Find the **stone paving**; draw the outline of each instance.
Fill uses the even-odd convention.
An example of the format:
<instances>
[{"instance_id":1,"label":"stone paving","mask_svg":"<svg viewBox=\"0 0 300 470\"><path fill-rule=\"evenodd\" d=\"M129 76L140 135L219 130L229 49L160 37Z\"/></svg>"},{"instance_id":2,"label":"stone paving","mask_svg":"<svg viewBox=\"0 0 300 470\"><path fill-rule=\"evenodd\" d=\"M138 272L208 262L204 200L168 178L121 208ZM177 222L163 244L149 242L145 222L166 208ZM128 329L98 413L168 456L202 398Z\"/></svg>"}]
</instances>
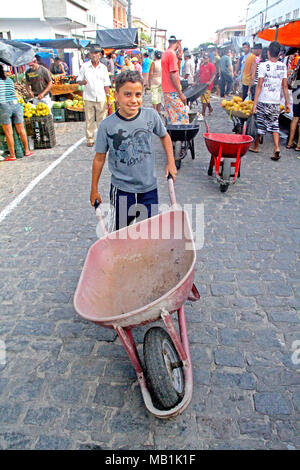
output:
<instances>
[{"instance_id":1,"label":"stone paving","mask_svg":"<svg viewBox=\"0 0 300 470\"><path fill-rule=\"evenodd\" d=\"M300 260L299 162L294 151L286 151L282 141L282 158L278 163L270 160L272 150L270 139L266 139L261 155L248 153L243 162L240 180L225 193L221 193L214 177L206 176L209 157L202 136L204 125L196 138L196 160L186 156L176 182L176 192L179 203L205 204L205 240L203 249L197 252L196 282L202 299L194 304L187 302L186 311L194 374L194 392L191 404L182 415L168 421L161 421L149 415L145 409L133 369L114 332L82 320L73 309L73 296L88 249L96 239L96 218L89 204L89 189L93 152L82 144L45 178L0 225L1 276L0 281L0 338L6 345L6 364L0 365L0 449L300 449L300 365L292 363L293 343L300 340ZM32 179L84 135L84 123L56 124L58 146L50 150L36 151L34 157L14 163L0 163L0 211L16 197ZM213 117L209 118L212 132L231 132L232 125L215 100ZM167 185L164 179L164 158L159 141L155 138L161 202L168 203ZM108 201L109 175L105 168L100 189L104 200ZM133 331L137 342L141 345L146 326Z\"/></svg>"}]
</instances>

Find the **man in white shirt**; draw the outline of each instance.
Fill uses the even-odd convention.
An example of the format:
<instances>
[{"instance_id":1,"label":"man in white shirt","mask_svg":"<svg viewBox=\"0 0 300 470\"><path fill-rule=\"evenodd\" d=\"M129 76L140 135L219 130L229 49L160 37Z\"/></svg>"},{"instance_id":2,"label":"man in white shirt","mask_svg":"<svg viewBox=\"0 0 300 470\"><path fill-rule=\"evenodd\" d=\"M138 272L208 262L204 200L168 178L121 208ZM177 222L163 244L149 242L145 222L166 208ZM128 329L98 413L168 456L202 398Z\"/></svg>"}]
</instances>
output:
<instances>
[{"instance_id":1,"label":"man in white shirt","mask_svg":"<svg viewBox=\"0 0 300 470\"><path fill-rule=\"evenodd\" d=\"M289 97L287 83L287 66L278 60L281 48L280 44L274 40L270 45L268 51L269 60L259 64L258 77L258 81L256 89L252 113L257 115L258 136L253 146L250 150L258 154L258 147L261 135L265 135L267 131L273 133L274 147L274 152L271 159L276 161L280 159L279 136L280 95L282 87L285 99L285 112L289 112Z\"/></svg>"},{"instance_id":2,"label":"man in white shirt","mask_svg":"<svg viewBox=\"0 0 300 470\"><path fill-rule=\"evenodd\" d=\"M107 112L107 108L110 109L110 80L107 68L105 65L100 62L101 48L96 44L91 46L90 52L89 54L90 60L84 63L80 70L77 81L80 85L84 85L83 97L85 104L86 130L86 138L88 147L92 147L94 144L95 119L98 127L100 123L106 116Z\"/></svg>"},{"instance_id":3,"label":"man in white shirt","mask_svg":"<svg viewBox=\"0 0 300 470\"><path fill-rule=\"evenodd\" d=\"M184 79L188 80L188 84L194 84L195 66L194 62L191 57L191 53L189 51L185 51L184 53L184 57L185 61L183 68L183 75Z\"/></svg>"}]
</instances>

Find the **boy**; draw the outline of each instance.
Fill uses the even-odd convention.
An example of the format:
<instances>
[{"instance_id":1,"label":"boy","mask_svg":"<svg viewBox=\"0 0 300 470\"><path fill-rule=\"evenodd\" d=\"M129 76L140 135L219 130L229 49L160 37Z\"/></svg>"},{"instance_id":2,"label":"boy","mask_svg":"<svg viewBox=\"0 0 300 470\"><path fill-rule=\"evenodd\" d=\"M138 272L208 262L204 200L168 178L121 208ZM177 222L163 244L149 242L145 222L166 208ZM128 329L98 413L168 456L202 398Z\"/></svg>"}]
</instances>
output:
<instances>
[{"instance_id":1,"label":"boy","mask_svg":"<svg viewBox=\"0 0 300 470\"><path fill-rule=\"evenodd\" d=\"M96 200L102 202L98 189L98 182L105 162L107 150L109 150L108 160L111 179L110 200L115 212L113 226L114 231L130 224L135 219L136 213L132 214L132 208L129 215L129 208L139 203L145 209L146 217L157 215L158 205L157 184L155 170L155 158L153 153L151 140L153 133L159 136L167 156L165 175L171 174L175 181L177 172L174 160L172 142L158 114L153 108L142 108L143 88L143 80L137 71L125 71L116 77L116 100L119 105L118 111L101 122L98 130L95 148L96 154L93 163L90 201L93 206Z\"/></svg>"},{"instance_id":2,"label":"boy","mask_svg":"<svg viewBox=\"0 0 300 470\"><path fill-rule=\"evenodd\" d=\"M289 112L289 99L287 83L287 66L278 60L281 48L280 44L276 40L270 44L268 51L269 60L259 64L258 75L258 79L252 112L257 115L258 136L253 147L249 149L253 152L258 153L258 147L261 135L265 135L267 131L273 133L274 148L274 152L271 159L276 161L280 160L279 135L280 96L282 87L285 98L285 112Z\"/></svg>"}]
</instances>

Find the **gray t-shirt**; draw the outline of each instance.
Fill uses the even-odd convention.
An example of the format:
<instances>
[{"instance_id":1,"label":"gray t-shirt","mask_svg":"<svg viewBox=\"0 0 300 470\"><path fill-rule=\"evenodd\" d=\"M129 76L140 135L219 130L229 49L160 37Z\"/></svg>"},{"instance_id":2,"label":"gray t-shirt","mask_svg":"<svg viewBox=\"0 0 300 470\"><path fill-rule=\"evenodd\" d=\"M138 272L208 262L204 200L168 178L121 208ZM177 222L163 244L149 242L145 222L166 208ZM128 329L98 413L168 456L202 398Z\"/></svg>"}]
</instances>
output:
<instances>
[{"instance_id":1,"label":"gray t-shirt","mask_svg":"<svg viewBox=\"0 0 300 470\"><path fill-rule=\"evenodd\" d=\"M230 68L228 68L232 66L232 62L230 57L227 55L225 55L221 57L220 62L220 67L221 73L222 73L226 75L232 76L232 75Z\"/></svg>"},{"instance_id":2,"label":"gray t-shirt","mask_svg":"<svg viewBox=\"0 0 300 470\"><path fill-rule=\"evenodd\" d=\"M101 122L98 131L95 147L96 153L106 153L109 149L108 161L112 184L116 187L124 191L134 193L144 193L155 189L157 185L155 166L155 157L152 147L152 133L162 138L167 132L157 112L151 108L141 108L137 116L131 119L127 119L123 117L117 112Z\"/></svg>"}]
</instances>

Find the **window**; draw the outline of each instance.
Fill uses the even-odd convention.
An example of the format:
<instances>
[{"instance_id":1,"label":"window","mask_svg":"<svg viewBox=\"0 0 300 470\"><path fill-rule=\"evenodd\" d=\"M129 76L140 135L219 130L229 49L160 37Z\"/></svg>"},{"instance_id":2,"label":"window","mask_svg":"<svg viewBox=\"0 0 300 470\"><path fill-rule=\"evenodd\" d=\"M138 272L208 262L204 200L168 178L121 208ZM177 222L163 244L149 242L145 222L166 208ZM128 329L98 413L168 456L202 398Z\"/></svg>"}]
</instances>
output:
<instances>
[{"instance_id":1,"label":"window","mask_svg":"<svg viewBox=\"0 0 300 470\"><path fill-rule=\"evenodd\" d=\"M281 23L283 19L283 18L281 15L278 19L278 23Z\"/></svg>"},{"instance_id":2,"label":"window","mask_svg":"<svg viewBox=\"0 0 300 470\"><path fill-rule=\"evenodd\" d=\"M293 19L295 19L299 17L299 8L293 11Z\"/></svg>"},{"instance_id":3,"label":"window","mask_svg":"<svg viewBox=\"0 0 300 470\"><path fill-rule=\"evenodd\" d=\"M290 20L291 14L292 13L287 13L286 15L286 19L287 21Z\"/></svg>"}]
</instances>

